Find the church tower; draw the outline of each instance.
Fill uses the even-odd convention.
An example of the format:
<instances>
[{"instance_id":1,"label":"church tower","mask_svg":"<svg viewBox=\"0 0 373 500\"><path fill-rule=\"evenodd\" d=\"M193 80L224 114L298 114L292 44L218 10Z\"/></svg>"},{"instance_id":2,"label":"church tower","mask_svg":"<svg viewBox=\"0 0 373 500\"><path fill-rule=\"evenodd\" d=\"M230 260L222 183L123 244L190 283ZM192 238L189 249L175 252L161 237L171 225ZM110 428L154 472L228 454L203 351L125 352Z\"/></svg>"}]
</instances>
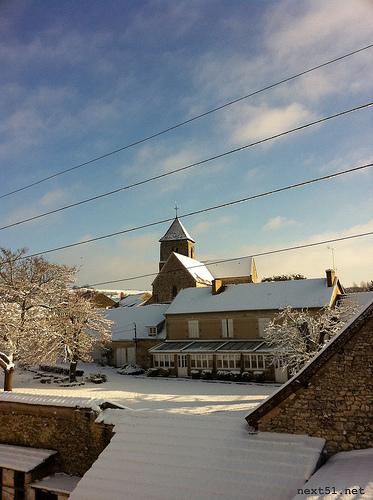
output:
<instances>
[{"instance_id":1,"label":"church tower","mask_svg":"<svg viewBox=\"0 0 373 500\"><path fill-rule=\"evenodd\" d=\"M195 242L188 233L176 215L175 219L163 237L159 240L160 244L160 256L159 269L160 271L172 252L175 252L193 259L195 258Z\"/></svg>"}]
</instances>

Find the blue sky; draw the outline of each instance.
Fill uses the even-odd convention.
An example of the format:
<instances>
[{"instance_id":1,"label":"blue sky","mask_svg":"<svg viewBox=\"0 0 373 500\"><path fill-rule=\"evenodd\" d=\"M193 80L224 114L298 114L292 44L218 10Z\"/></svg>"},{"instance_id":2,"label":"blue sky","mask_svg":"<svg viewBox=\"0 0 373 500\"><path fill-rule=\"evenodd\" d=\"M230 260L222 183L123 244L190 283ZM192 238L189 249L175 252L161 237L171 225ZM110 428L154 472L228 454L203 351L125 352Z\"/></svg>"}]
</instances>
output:
<instances>
[{"instance_id":1,"label":"blue sky","mask_svg":"<svg viewBox=\"0 0 373 500\"><path fill-rule=\"evenodd\" d=\"M155 1L20 1L0 3L0 187L1 194L116 148L282 78L372 42L373 3L369 0L341 1ZM135 189L1 232L0 245L14 249L25 246L34 252L173 216L175 199L184 213L372 161L372 109L366 110L277 140ZM152 141L1 200L0 207L1 226L153 175L165 172L313 120L372 100L372 49L230 107ZM183 222L197 242L197 256L201 259L228 258L299 244L373 230L372 172L368 171L191 218ZM94 283L158 270L158 240L168 227L162 226L48 255L52 261L81 265L79 283ZM331 263L331 250L324 246L256 260L260 276L297 271L311 277L320 276ZM333 245L338 272L345 284L373 278L373 237ZM123 283L123 288L149 287L151 279Z\"/></svg>"}]
</instances>

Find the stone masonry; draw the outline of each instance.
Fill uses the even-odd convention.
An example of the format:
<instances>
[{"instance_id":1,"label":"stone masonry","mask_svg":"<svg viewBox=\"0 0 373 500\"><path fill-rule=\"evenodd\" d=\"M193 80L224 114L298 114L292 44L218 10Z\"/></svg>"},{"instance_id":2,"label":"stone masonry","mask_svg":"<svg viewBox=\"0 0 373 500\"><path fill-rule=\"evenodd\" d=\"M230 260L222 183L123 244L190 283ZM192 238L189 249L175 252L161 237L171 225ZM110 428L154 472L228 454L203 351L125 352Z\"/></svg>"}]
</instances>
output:
<instances>
[{"instance_id":1,"label":"stone masonry","mask_svg":"<svg viewBox=\"0 0 373 500\"><path fill-rule=\"evenodd\" d=\"M276 394L273 398L274 404L268 401L269 410L255 416L255 411L247 417L248 423L255 426L261 431L292 433L321 437L326 439L326 451L330 454L343 451L373 447L373 304L352 327L353 333L346 331L346 342L330 343L331 357L321 365L322 357L315 358L314 363L319 364L308 379L295 380L291 392L276 403ZM327 348L323 354L327 355Z\"/></svg>"},{"instance_id":2,"label":"stone masonry","mask_svg":"<svg viewBox=\"0 0 373 500\"><path fill-rule=\"evenodd\" d=\"M58 469L68 474L82 476L91 466L101 452L108 444L113 434L111 426L94 422L99 413L88 408L77 408L28 404L4 401L0 401L0 443L39 448L52 449L58 451L57 464Z\"/></svg>"}]
</instances>

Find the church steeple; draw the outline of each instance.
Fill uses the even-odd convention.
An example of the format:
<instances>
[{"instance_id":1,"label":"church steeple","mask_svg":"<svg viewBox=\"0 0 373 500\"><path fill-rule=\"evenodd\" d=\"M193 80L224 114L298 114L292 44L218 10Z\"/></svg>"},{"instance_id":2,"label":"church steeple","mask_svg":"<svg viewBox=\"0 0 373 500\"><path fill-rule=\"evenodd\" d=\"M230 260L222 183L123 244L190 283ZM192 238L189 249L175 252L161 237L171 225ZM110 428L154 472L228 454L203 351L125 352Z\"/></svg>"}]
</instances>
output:
<instances>
[{"instance_id":1,"label":"church steeple","mask_svg":"<svg viewBox=\"0 0 373 500\"><path fill-rule=\"evenodd\" d=\"M175 252L194 259L195 246L195 242L177 216L176 217L163 237L159 240L160 244L160 258L159 271L161 269L171 253Z\"/></svg>"}]
</instances>

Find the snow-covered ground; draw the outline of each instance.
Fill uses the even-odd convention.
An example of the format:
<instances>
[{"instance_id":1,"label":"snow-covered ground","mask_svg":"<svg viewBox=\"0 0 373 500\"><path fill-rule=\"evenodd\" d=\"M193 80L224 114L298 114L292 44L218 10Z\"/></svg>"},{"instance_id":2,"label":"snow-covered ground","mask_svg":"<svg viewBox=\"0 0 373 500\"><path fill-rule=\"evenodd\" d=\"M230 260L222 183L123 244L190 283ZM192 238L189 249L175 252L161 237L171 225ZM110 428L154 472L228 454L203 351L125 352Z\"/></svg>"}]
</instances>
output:
<instances>
[{"instance_id":1,"label":"snow-covered ground","mask_svg":"<svg viewBox=\"0 0 373 500\"><path fill-rule=\"evenodd\" d=\"M114 368L108 367L102 367L92 364L80 364L77 368L83 368L86 374L99 372L107 374L108 382L98 385L88 382L84 386L70 387L61 387L56 384L42 384L37 380L33 379L34 374L30 372L17 370L15 374L14 387L14 392L38 395L52 395L78 397L85 397L109 400L134 409L166 410L171 413L194 413L199 414L215 412L223 412L227 415L234 415L242 418L252 409L278 388L276 384L241 384L224 382L183 379L176 379L150 378L143 376L128 376L118 374ZM2 387L3 381L1 373L0 378L0 386Z\"/></svg>"}]
</instances>

